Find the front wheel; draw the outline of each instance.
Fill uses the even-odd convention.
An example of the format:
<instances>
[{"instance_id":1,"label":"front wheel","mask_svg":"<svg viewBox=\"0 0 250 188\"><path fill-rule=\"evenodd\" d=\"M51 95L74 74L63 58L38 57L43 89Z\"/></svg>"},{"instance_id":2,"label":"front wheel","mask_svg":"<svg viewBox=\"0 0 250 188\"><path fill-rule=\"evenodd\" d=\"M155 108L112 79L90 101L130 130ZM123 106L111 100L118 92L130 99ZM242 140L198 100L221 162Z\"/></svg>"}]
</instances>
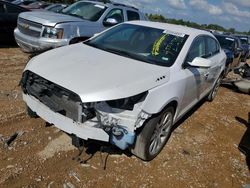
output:
<instances>
[{"instance_id":1,"label":"front wheel","mask_svg":"<svg viewBox=\"0 0 250 188\"><path fill-rule=\"evenodd\" d=\"M158 155L165 145L169 138L171 134L171 130L173 123L174 110L172 107L168 107L161 113L157 116L153 117L146 122L143 128L139 134L137 136L134 147L131 151L132 153L143 160L148 161L152 160L153 159Z\"/></svg>"}]
</instances>

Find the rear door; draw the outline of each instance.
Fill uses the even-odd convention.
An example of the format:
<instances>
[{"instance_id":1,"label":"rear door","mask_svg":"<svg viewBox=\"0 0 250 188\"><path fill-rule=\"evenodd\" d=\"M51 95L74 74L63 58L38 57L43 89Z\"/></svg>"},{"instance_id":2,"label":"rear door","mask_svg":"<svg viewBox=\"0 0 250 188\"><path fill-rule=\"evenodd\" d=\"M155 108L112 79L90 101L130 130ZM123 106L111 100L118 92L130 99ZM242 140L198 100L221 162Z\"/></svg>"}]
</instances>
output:
<instances>
[{"instance_id":1,"label":"rear door","mask_svg":"<svg viewBox=\"0 0 250 188\"><path fill-rule=\"evenodd\" d=\"M206 73L205 80L205 88L202 97L208 93L211 89L218 78L220 74L221 68L223 66L223 62L225 57L220 52L220 46L218 42L213 37L209 36L204 36L206 40L206 53L205 57L210 60L211 60L212 64L212 66L208 68Z\"/></svg>"}]
</instances>

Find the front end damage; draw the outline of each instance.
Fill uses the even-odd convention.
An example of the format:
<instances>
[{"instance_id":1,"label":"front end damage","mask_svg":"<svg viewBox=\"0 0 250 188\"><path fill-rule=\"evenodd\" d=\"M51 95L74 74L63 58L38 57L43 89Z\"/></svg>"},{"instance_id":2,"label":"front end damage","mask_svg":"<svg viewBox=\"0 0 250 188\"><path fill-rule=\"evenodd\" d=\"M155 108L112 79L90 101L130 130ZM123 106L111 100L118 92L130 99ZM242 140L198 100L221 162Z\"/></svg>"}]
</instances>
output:
<instances>
[{"instance_id":1,"label":"front end damage","mask_svg":"<svg viewBox=\"0 0 250 188\"><path fill-rule=\"evenodd\" d=\"M87 103L82 103L81 98L77 94L49 81L30 71L25 71L20 83L23 91L23 98L29 108L35 112L42 118L48 122L53 124L60 129L70 134L73 134L80 138L86 140L90 139L109 142L124 150L134 143L135 137L135 130L143 125L146 119L150 118L150 114L148 114L142 110L142 105L145 98L146 98L147 92L142 93L125 99L121 99L106 101L98 101Z\"/></svg>"}]
</instances>

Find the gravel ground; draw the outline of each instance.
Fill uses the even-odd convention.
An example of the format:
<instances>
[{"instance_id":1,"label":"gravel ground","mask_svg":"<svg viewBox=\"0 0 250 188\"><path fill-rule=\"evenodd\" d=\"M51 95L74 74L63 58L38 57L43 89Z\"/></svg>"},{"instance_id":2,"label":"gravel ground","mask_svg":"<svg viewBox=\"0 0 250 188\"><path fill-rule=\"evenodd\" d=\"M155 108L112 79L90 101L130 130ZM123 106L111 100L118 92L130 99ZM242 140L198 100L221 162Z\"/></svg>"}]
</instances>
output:
<instances>
[{"instance_id":1,"label":"gravel ground","mask_svg":"<svg viewBox=\"0 0 250 188\"><path fill-rule=\"evenodd\" d=\"M66 188L81 187L169 187L181 188L186 187L194 188L198 187L211 188L217 187L221 188L240 187L250 183L249 171L245 157L238 149L238 145L247 127L238 121L237 117L247 121L250 110L250 96L235 91L228 87L221 87L215 100L211 103L203 101L194 108L182 121L172 134L171 138L157 158L150 162L143 162L135 157L117 150L100 149L95 145L91 145L81 159L90 159L84 164L72 159L79 152L71 143L70 137L53 126L47 124L41 119L30 119L26 114L25 106L21 98L21 93L18 84L23 69L28 59L28 55L13 47L14 48L0 48L0 162L0 187L62 187ZM7 145L6 141L12 137L14 141Z\"/></svg>"}]
</instances>

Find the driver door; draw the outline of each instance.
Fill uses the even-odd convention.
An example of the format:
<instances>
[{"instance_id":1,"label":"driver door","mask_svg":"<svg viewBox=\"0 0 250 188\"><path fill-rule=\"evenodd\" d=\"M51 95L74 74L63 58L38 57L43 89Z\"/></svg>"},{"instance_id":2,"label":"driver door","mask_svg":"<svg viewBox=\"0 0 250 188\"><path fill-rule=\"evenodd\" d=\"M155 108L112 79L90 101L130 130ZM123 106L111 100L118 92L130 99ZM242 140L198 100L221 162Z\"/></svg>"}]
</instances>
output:
<instances>
[{"instance_id":1,"label":"driver door","mask_svg":"<svg viewBox=\"0 0 250 188\"><path fill-rule=\"evenodd\" d=\"M113 8L115 9L110 10L106 16L105 17L103 21L103 25L104 29L107 29L107 27L110 27L120 23L124 22L124 17L123 10L118 8ZM108 22L108 19L113 19L113 21L116 21L114 23Z\"/></svg>"},{"instance_id":2,"label":"driver door","mask_svg":"<svg viewBox=\"0 0 250 188\"><path fill-rule=\"evenodd\" d=\"M198 102L204 94L207 88L207 84L206 81L208 76L209 70L209 68L194 67L189 65L188 62L192 62L196 57L205 57L206 53L206 41L204 36L200 36L195 39L188 52L186 59L184 63L184 68L182 69L184 77L186 83L185 88L185 90L181 106L183 106L180 108L184 110L182 111L184 112Z\"/></svg>"}]
</instances>

